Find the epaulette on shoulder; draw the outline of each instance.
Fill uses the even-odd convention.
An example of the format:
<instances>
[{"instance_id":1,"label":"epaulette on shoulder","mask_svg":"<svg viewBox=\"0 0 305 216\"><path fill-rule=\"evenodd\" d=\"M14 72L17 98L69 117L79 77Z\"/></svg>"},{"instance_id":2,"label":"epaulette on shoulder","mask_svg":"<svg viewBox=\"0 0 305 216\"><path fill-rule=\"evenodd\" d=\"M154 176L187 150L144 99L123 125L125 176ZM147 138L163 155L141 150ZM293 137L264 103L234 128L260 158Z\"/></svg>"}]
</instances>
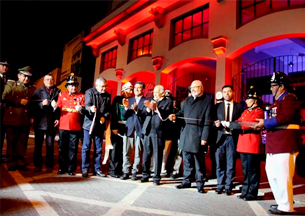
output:
<instances>
[{"instance_id":1,"label":"epaulette on shoulder","mask_svg":"<svg viewBox=\"0 0 305 216\"><path fill-rule=\"evenodd\" d=\"M293 93L289 93L287 94L283 97L283 101L286 97L286 96L291 95L292 96L297 100L298 100L297 96Z\"/></svg>"},{"instance_id":2,"label":"epaulette on shoulder","mask_svg":"<svg viewBox=\"0 0 305 216\"><path fill-rule=\"evenodd\" d=\"M16 82L15 80L8 79L7 82L7 84L12 84Z\"/></svg>"}]
</instances>

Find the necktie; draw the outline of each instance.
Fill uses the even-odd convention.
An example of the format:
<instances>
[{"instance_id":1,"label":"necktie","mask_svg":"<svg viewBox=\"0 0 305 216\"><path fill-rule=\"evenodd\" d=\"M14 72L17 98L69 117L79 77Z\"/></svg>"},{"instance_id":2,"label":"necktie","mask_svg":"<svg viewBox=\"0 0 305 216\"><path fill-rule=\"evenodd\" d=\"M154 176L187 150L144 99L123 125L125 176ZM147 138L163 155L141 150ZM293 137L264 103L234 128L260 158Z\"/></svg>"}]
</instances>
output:
<instances>
[{"instance_id":1,"label":"necktie","mask_svg":"<svg viewBox=\"0 0 305 216\"><path fill-rule=\"evenodd\" d=\"M226 117L226 121L230 121L230 103L227 103L227 108Z\"/></svg>"}]
</instances>

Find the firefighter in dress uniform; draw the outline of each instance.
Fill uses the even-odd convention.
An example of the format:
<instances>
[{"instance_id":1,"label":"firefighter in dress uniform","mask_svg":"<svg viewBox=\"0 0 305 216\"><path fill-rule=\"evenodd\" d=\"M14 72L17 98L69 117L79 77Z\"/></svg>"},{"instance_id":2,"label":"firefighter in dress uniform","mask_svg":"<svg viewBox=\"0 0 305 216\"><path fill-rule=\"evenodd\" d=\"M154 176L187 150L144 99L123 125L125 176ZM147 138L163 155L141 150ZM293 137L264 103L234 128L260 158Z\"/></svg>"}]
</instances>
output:
<instances>
[{"instance_id":1,"label":"firefighter in dress uniform","mask_svg":"<svg viewBox=\"0 0 305 216\"><path fill-rule=\"evenodd\" d=\"M54 101L52 101L52 105L55 109L60 108L59 132L59 169L58 174L63 174L67 172L69 175L73 176L76 169L77 157L78 145L82 130L82 121L83 117L82 112L83 108L85 105L84 94L77 92L79 83L72 72L71 75L67 78L67 82L65 86L68 91L60 93L58 99L57 103Z\"/></svg>"}]
</instances>

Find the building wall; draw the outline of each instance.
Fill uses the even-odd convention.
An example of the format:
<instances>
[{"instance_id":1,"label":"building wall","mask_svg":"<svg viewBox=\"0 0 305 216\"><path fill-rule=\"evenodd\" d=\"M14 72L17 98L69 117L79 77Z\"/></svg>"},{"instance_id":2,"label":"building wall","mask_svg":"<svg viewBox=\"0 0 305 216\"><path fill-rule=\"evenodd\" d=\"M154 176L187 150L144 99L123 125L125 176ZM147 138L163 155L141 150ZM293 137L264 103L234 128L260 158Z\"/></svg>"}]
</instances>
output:
<instances>
[{"instance_id":1,"label":"building wall","mask_svg":"<svg viewBox=\"0 0 305 216\"><path fill-rule=\"evenodd\" d=\"M258 18L239 28L236 27L237 6L236 1L227 1L219 3L216 1L193 1L165 15L165 26L159 29L155 25L153 21L133 31L127 35L125 45L121 46L115 41L100 48L99 53L103 52L114 46L118 45L118 53L116 69L124 69L125 73L123 79L134 73L142 71L152 72L156 74L155 83L157 84L161 83L161 72L164 72L174 64L188 59L201 58L211 59L216 61L216 72L215 91L218 91L225 84L231 84L233 75L240 71L241 67L241 59L240 55L244 52L258 45L275 40L290 37L305 37L305 27L304 23L305 17L305 8L293 9L276 12ZM169 50L170 36L171 20L183 14L199 7L209 2L209 38L196 39L185 42ZM151 57L141 57L133 61L128 64L127 62L129 43L129 39L153 28L154 30L154 37ZM211 39L220 36L224 36L228 39L225 53L220 55L215 55ZM101 75L108 79L115 80L115 69L107 69L100 74L100 54L96 62L95 76ZM153 70L151 58L156 56L164 56L164 61L161 69L157 71ZM132 5L129 2L125 4L109 17L102 21L91 30L97 29L102 23ZM118 89L120 89L121 81L118 81Z\"/></svg>"}]
</instances>

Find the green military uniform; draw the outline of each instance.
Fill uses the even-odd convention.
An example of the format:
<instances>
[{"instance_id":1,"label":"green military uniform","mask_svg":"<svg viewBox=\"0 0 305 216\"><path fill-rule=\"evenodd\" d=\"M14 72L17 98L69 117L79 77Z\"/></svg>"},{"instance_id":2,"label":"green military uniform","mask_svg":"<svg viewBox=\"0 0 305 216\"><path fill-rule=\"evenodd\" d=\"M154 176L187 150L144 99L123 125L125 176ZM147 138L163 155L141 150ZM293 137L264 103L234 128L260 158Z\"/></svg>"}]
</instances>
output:
<instances>
[{"instance_id":1,"label":"green military uniform","mask_svg":"<svg viewBox=\"0 0 305 216\"><path fill-rule=\"evenodd\" d=\"M6 101L6 106L5 113L3 119L3 123L6 127L7 153L8 163L8 167L12 170L21 166L20 170L25 167L25 162L24 157L26 152L30 126L30 102L27 103L27 105L22 105L21 102L22 99L26 99L30 101L32 95L36 88L30 85L25 85L17 81L8 81L5 87L4 91L2 95L2 99Z\"/></svg>"}]
</instances>

